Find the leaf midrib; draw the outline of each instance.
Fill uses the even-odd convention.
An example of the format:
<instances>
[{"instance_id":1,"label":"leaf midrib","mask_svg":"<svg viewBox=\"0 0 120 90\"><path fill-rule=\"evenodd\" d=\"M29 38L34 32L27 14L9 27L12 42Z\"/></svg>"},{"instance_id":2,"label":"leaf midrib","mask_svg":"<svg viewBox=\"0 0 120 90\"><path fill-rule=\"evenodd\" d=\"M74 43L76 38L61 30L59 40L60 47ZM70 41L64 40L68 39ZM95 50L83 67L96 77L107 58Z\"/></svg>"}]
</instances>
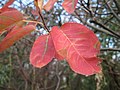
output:
<instances>
[{"instance_id":1,"label":"leaf midrib","mask_svg":"<svg viewBox=\"0 0 120 90\"><path fill-rule=\"evenodd\" d=\"M75 50L76 52L77 50L77 52L82 59L92 68L94 69L92 70L95 70L92 65L91 65L82 57L76 48L75 49L74 43L72 43L65 33L61 30L60 30L70 43L71 47L70 45L71 48L72 45ZM71 28L71 25L70 26Z\"/></svg>"}]
</instances>

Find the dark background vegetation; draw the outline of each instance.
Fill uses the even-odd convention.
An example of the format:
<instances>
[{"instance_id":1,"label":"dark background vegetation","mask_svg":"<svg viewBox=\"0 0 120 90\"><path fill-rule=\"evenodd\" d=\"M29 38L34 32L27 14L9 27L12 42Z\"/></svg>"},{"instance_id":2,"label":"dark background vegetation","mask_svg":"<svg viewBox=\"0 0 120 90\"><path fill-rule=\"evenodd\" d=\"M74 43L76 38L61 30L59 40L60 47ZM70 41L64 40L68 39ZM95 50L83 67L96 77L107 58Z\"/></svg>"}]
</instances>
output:
<instances>
[{"instance_id":1,"label":"dark background vegetation","mask_svg":"<svg viewBox=\"0 0 120 90\"><path fill-rule=\"evenodd\" d=\"M66 61L58 61L54 60L46 66L40 69L36 68L29 64L29 56L31 48L33 44L33 43L37 37L45 32L44 28L39 25L37 25L37 29L36 31L20 40L16 43L13 46L2 53L0 53L0 90L120 90L120 0L78 0L77 8L73 14L68 14L61 6L63 0L58 0L53 9L48 12L44 11L42 12L45 22L49 29L53 26L55 25L60 26L64 23L69 21L81 23L83 24L95 32L101 42L101 53L97 56L102 59L102 72L98 74L90 76L85 76L77 74L72 71L68 65ZM15 1L11 7L15 7L31 20L36 20L41 21L38 16L33 16L31 12L34 8L34 4L32 0L15 0ZM0 0L0 7L2 7L7 1L8 0Z\"/></svg>"}]
</instances>

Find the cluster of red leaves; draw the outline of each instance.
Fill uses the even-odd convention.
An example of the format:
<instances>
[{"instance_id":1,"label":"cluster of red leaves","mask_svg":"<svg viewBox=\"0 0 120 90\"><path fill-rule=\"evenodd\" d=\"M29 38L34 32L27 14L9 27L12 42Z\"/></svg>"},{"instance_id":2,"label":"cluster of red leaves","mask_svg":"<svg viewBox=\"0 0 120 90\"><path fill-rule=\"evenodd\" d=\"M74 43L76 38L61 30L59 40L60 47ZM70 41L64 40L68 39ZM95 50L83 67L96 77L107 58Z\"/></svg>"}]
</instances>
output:
<instances>
[{"instance_id":1,"label":"cluster of red leaves","mask_svg":"<svg viewBox=\"0 0 120 90\"><path fill-rule=\"evenodd\" d=\"M45 35L39 36L36 41L35 41L30 54L30 62L33 66L41 68L42 67L48 64L53 58L57 58L59 60L66 60L69 64L72 70L76 72L77 73L85 75L91 75L100 72L101 70L100 65L99 67L100 59L96 57L100 50L100 43L98 39L92 31L87 28L83 25L76 23L71 23L73 22L64 24L59 28L56 26L53 27L49 34ZM24 19L22 14L17 10L13 8L11 8L7 7L15 1L13 0L9 0L9 2L0 9L0 34L1 36L4 32L8 32L8 34L2 40L0 43L0 52L1 52L8 48L12 45L18 40L32 31L35 30L35 26L33 25L25 25L23 22ZM65 0L63 3L63 7L70 13L72 13L73 12L78 1L79 0ZM49 10L57 0L49 0L47 4L44 7L44 9ZM41 5L43 2L43 0L35 0L35 5L40 9L42 8Z\"/></svg>"},{"instance_id":2,"label":"cluster of red leaves","mask_svg":"<svg viewBox=\"0 0 120 90\"><path fill-rule=\"evenodd\" d=\"M23 17L22 13L21 13L16 9L7 7L10 5L15 1L13 0L8 0L10 1L6 3L0 10L0 35L1 35L6 32L8 33L4 39L0 42L0 52L1 52L8 48L15 43L15 42L31 32L31 31L35 30L35 26L31 25L29 25L25 26L23 21Z\"/></svg>"},{"instance_id":3,"label":"cluster of red leaves","mask_svg":"<svg viewBox=\"0 0 120 90\"><path fill-rule=\"evenodd\" d=\"M76 23L67 23L63 25L59 28L56 26L54 26L49 34L47 35L40 36L35 42L32 48L32 50L30 56L30 60L31 64L35 66L40 68L48 64L54 58L60 59L64 60L65 58L69 64L71 68L71 69L77 73L85 75L91 75L100 72L101 69L99 65L98 64L100 63L100 59L95 56L99 53L100 49L100 43L98 39L93 32L84 26L80 24Z\"/></svg>"},{"instance_id":4,"label":"cluster of red leaves","mask_svg":"<svg viewBox=\"0 0 120 90\"><path fill-rule=\"evenodd\" d=\"M48 1L43 7L43 4L44 0L34 0L36 6L40 8L41 10L44 9L47 11L48 11L54 6L55 2L59 1L57 0L48 0ZM78 0L64 0L63 4L62 5L63 8L69 13L73 13L76 7Z\"/></svg>"}]
</instances>

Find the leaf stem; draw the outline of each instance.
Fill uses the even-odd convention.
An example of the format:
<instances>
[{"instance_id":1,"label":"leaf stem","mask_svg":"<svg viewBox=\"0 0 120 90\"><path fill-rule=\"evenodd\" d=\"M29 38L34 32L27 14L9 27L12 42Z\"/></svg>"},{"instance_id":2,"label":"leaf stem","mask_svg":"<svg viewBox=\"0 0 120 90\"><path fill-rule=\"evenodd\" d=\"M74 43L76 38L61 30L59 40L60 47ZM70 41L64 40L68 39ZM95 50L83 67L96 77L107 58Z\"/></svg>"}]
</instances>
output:
<instances>
[{"instance_id":1,"label":"leaf stem","mask_svg":"<svg viewBox=\"0 0 120 90\"><path fill-rule=\"evenodd\" d=\"M21 20L24 22L29 22L39 24L44 26L42 22L35 21L25 20Z\"/></svg>"},{"instance_id":2,"label":"leaf stem","mask_svg":"<svg viewBox=\"0 0 120 90\"><path fill-rule=\"evenodd\" d=\"M48 31L47 32L51 33L50 32L48 28L42 15L40 10L39 8L38 12L41 19L43 23L44 28Z\"/></svg>"}]
</instances>

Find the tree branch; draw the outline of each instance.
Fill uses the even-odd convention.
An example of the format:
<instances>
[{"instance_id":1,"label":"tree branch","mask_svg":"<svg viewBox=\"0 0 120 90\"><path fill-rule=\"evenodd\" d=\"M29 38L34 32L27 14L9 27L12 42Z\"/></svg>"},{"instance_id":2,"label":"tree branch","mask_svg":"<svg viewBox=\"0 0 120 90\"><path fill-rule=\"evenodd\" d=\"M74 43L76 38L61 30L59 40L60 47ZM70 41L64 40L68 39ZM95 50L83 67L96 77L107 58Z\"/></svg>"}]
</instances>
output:
<instances>
[{"instance_id":1,"label":"tree branch","mask_svg":"<svg viewBox=\"0 0 120 90\"><path fill-rule=\"evenodd\" d=\"M106 27L100 23L99 23L96 21L90 20L90 23L93 23L100 26L101 27L107 30L111 33L115 35L120 38L120 35Z\"/></svg>"},{"instance_id":2,"label":"tree branch","mask_svg":"<svg viewBox=\"0 0 120 90\"><path fill-rule=\"evenodd\" d=\"M116 19L120 22L120 17L118 16L117 15L111 7L107 2L106 0L105 0L108 7L113 14Z\"/></svg>"},{"instance_id":3,"label":"tree branch","mask_svg":"<svg viewBox=\"0 0 120 90\"><path fill-rule=\"evenodd\" d=\"M43 23L45 29L49 32L50 32L47 26L41 13L40 8L38 12L41 19Z\"/></svg>"},{"instance_id":4,"label":"tree branch","mask_svg":"<svg viewBox=\"0 0 120 90\"><path fill-rule=\"evenodd\" d=\"M120 48L102 48L101 51L119 51L120 53Z\"/></svg>"},{"instance_id":5,"label":"tree branch","mask_svg":"<svg viewBox=\"0 0 120 90\"><path fill-rule=\"evenodd\" d=\"M114 37L119 38L117 36L108 31L107 31L104 29L97 27L96 26L89 23L90 22L85 22L81 19L79 14L75 11L75 13L77 17L75 18L77 18L83 23L92 28L96 30L107 34Z\"/></svg>"}]
</instances>

